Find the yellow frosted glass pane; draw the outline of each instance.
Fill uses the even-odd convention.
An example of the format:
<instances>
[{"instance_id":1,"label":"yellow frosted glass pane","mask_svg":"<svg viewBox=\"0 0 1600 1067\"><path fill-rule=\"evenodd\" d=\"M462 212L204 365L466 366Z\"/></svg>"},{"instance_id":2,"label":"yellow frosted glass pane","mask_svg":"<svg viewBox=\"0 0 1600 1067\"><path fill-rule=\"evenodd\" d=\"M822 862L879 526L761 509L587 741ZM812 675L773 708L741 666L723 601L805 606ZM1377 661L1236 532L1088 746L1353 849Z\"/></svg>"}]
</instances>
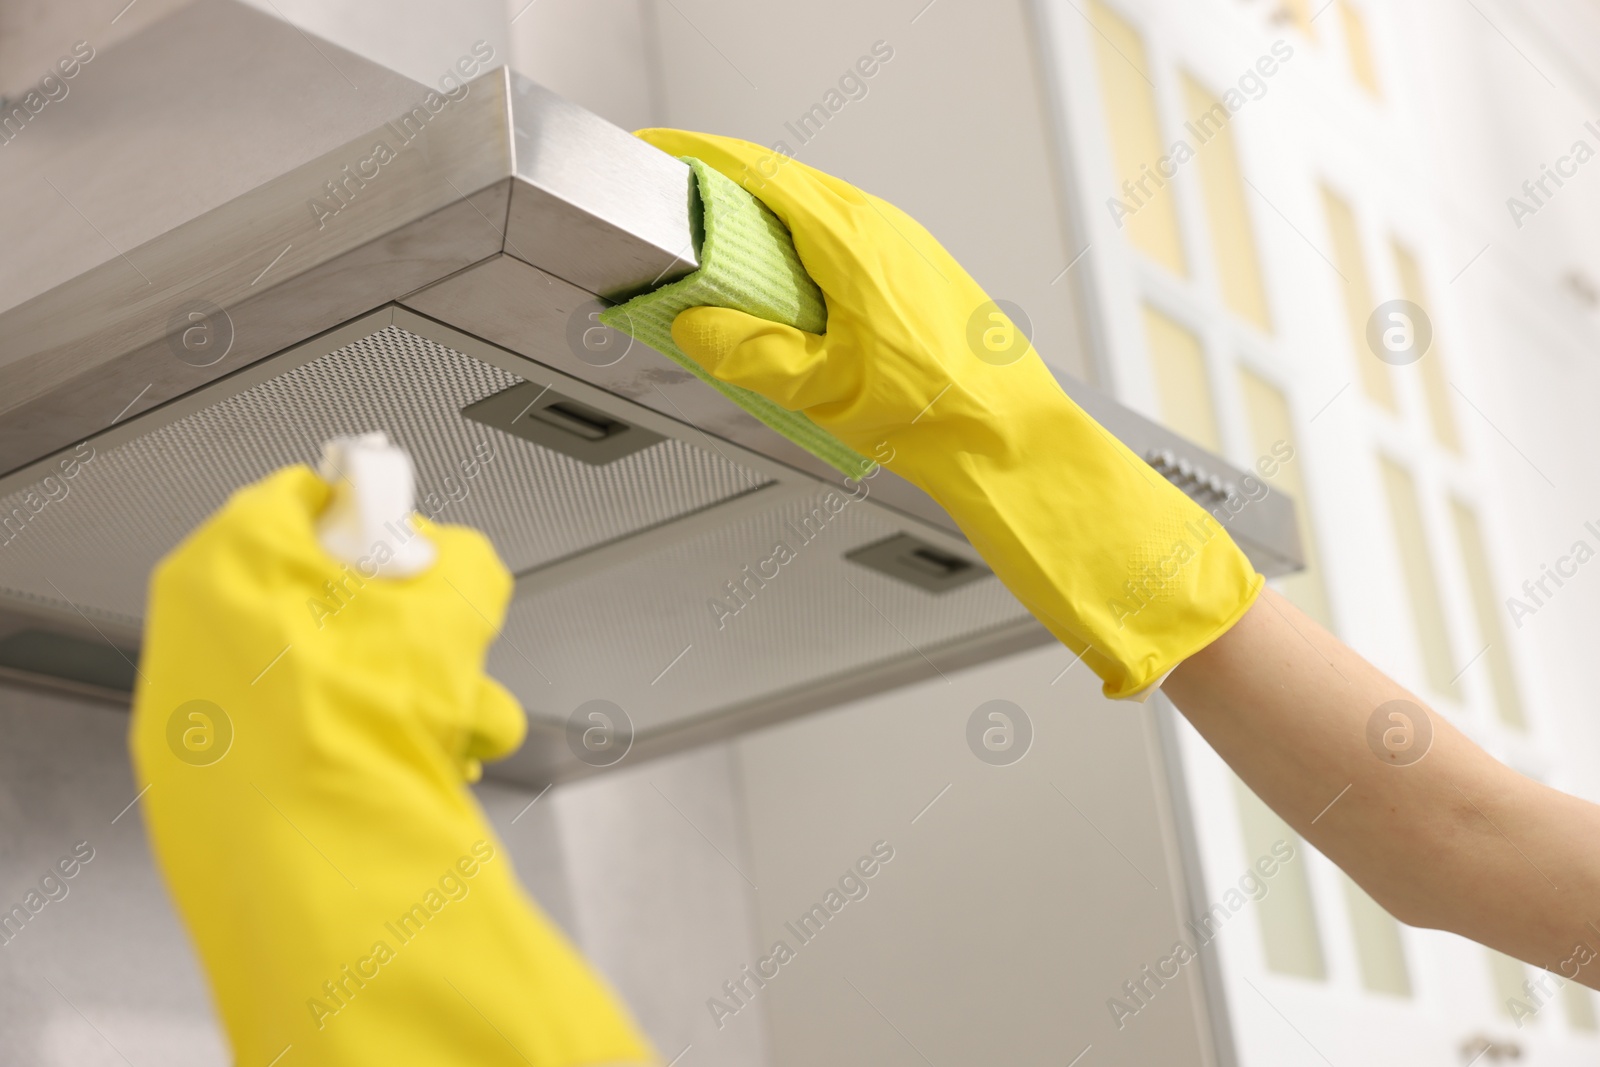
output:
<instances>
[{"instance_id":1,"label":"yellow frosted glass pane","mask_svg":"<svg viewBox=\"0 0 1600 1067\"><path fill-rule=\"evenodd\" d=\"M1135 29L1099 0L1090 0L1089 7L1102 100L1110 133L1116 196L1131 213L1121 216L1121 225L1134 246L1178 275L1186 275L1187 267L1181 242L1173 192L1154 168L1165 152L1143 41Z\"/></svg>"},{"instance_id":2,"label":"yellow frosted glass pane","mask_svg":"<svg viewBox=\"0 0 1600 1067\"><path fill-rule=\"evenodd\" d=\"M1488 668L1497 711L1504 723L1519 729L1525 729L1526 723L1515 677L1511 654L1502 624L1501 607L1491 576L1485 544L1476 514L1459 500L1451 500L1451 510L1468 578L1468 585L1478 623L1480 641L1489 645L1483 656Z\"/></svg>"},{"instance_id":3,"label":"yellow frosted glass pane","mask_svg":"<svg viewBox=\"0 0 1600 1067\"><path fill-rule=\"evenodd\" d=\"M1195 141L1196 158L1214 260L1224 303L1230 310L1267 332L1272 330L1254 236L1245 197L1245 187L1227 112L1215 95L1186 73L1183 77L1188 131Z\"/></svg>"},{"instance_id":4,"label":"yellow frosted glass pane","mask_svg":"<svg viewBox=\"0 0 1600 1067\"><path fill-rule=\"evenodd\" d=\"M1234 782L1247 858L1252 863L1264 856L1273 856L1273 846L1282 840L1295 848L1294 859L1280 866L1269 883L1269 892L1254 905L1261 932L1267 967L1274 972L1314 980L1326 979L1326 970L1307 870L1308 849L1299 836L1237 777Z\"/></svg>"},{"instance_id":5,"label":"yellow frosted glass pane","mask_svg":"<svg viewBox=\"0 0 1600 1067\"><path fill-rule=\"evenodd\" d=\"M1157 385L1163 423L1175 432L1213 451L1221 451L1220 441L1203 352L1196 335L1147 305L1144 310L1147 342Z\"/></svg>"},{"instance_id":6,"label":"yellow frosted glass pane","mask_svg":"<svg viewBox=\"0 0 1600 1067\"><path fill-rule=\"evenodd\" d=\"M1255 457L1249 466L1275 489L1293 498L1306 564L1303 570L1274 580L1275 586L1302 610L1325 628L1333 629L1330 606L1320 569L1318 549L1311 522L1309 501L1295 432L1287 399L1281 391L1249 370L1240 369L1241 391L1249 422ZM1290 459L1283 460L1287 448ZM1271 477L1264 477L1267 470L1271 471ZM1257 465L1266 460L1265 468Z\"/></svg>"},{"instance_id":7,"label":"yellow frosted glass pane","mask_svg":"<svg viewBox=\"0 0 1600 1067\"><path fill-rule=\"evenodd\" d=\"M1370 398L1392 410L1398 410L1389 366L1373 354L1366 341L1366 323L1375 307L1355 218L1347 203L1324 186L1322 193L1332 246L1333 261L1342 279L1344 302L1352 349L1364 389Z\"/></svg>"},{"instance_id":8,"label":"yellow frosted glass pane","mask_svg":"<svg viewBox=\"0 0 1600 1067\"><path fill-rule=\"evenodd\" d=\"M1344 0L1339 0L1338 5L1343 26L1347 53L1353 76L1366 90L1375 96L1380 95L1380 91L1373 54L1363 15L1353 6Z\"/></svg>"},{"instance_id":9,"label":"yellow frosted glass pane","mask_svg":"<svg viewBox=\"0 0 1600 1067\"><path fill-rule=\"evenodd\" d=\"M1314 24L1312 20L1314 13L1311 8L1310 0L1284 0L1280 5L1280 11L1289 23L1309 38L1314 38Z\"/></svg>"},{"instance_id":10,"label":"yellow frosted glass pane","mask_svg":"<svg viewBox=\"0 0 1600 1067\"><path fill-rule=\"evenodd\" d=\"M1527 967L1521 961L1491 949L1485 949L1488 955L1491 974L1500 1011L1508 1017L1513 1017L1511 1001L1517 1001L1530 1007L1529 995L1522 987L1529 977ZM1541 1017L1537 1014L1530 1015L1523 1011L1520 1016L1521 1022L1535 1022Z\"/></svg>"},{"instance_id":11,"label":"yellow frosted glass pane","mask_svg":"<svg viewBox=\"0 0 1600 1067\"><path fill-rule=\"evenodd\" d=\"M1341 873L1363 985L1368 991L1409 998L1412 990L1398 923L1394 918L1353 881Z\"/></svg>"},{"instance_id":12,"label":"yellow frosted glass pane","mask_svg":"<svg viewBox=\"0 0 1600 1067\"><path fill-rule=\"evenodd\" d=\"M1459 690L1454 680L1457 670L1453 663L1444 611L1432 562L1434 555L1429 546L1414 481L1410 473L1391 460L1380 456L1379 463L1388 500L1403 572L1428 683L1437 692L1459 700Z\"/></svg>"},{"instance_id":13,"label":"yellow frosted glass pane","mask_svg":"<svg viewBox=\"0 0 1600 1067\"><path fill-rule=\"evenodd\" d=\"M1562 990L1569 1022L1574 1029L1592 1032L1600 1030L1596 1017L1592 993L1586 988L1573 981L1568 981Z\"/></svg>"},{"instance_id":14,"label":"yellow frosted glass pane","mask_svg":"<svg viewBox=\"0 0 1600 1067\"><path fill-rule=\"evenodd\" d=\"M1451 401L1446 373L1437 338L1437 321L1434 321L1434 344L1419 362L1426 401L1435 435L1441 444L1458 453L1462 452L1460 439ZM1432 310L1417 262L1408 250L1397 242L1391 243L1404 298L1420 306L1432 317Z\"/></svg>"}]
</instances>

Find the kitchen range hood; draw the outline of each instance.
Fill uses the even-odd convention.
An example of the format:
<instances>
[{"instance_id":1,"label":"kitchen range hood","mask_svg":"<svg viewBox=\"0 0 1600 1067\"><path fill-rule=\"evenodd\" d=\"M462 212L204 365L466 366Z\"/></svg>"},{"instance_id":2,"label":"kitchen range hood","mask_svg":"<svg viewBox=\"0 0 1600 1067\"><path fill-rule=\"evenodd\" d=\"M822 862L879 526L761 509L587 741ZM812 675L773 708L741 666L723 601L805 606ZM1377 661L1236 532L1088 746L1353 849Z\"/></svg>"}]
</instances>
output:
<instances>
[{"instance_id":1,"label":"kitchen range hood","mask_svg":"<svg viewBox=\"0 0 1600 1067\"><path fill-rule=\"evenodd\" d=\"M485 530L517 577L516 595L489 667L523 700L533 727L528 745L497 773L532 784L568 778L614 761L577 743L597 709L619 726L633 760L697 744L1053 640L988 572L948 517L920 490L884 471L855 486L648 348L598 325L601 306L697 268L688 167L501 66L431 90L232 0L201 0L84 63L65 97L13 123L0 154L4 294L0 331L0 676L126 700L150 567L235 488L289 462L314 462L324 439L384 429L416 458L422 511ZM1110 430L1216 514L1245 474L1075 381L1062 385ZM1265 574L1302 565L1291 502L1274 493L1240 510L1228 528Z\"/></svg>"}]
</instances>

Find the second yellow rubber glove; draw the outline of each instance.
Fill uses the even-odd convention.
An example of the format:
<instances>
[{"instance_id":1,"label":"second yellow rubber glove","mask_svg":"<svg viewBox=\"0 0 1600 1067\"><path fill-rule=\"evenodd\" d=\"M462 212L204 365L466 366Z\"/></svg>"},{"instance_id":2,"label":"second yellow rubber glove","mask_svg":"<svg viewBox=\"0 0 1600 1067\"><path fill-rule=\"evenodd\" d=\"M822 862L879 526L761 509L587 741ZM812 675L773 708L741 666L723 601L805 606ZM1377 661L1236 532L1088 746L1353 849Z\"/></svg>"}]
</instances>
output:
<instances>
[{"instance_id":1,"label":"second yellow rubber glove","mask_svg":"<svg viewBox=\"0 0 1600 1067\"><path fill-rule=\"evenodd\" d=\"M1184 659L1216 638L1248 610L1263 581L1216 521L1086 415L1062 390L1015 325L923 227L900 210L833 177L747 141L655 128L637 135L671 155L698 157L760 198L788 226L801 262L826 296L827 333L816 335L722 308L690 308L675 319L672 336L680 348L718 378L753 390L809 418L867 456L890 457L884 465L923 488L946 509L1003 582L1062 642L1082 655L1112 697L1141 696Z\"/></svg>"},{"instance_id":2,"label":"second yellow rubber glove","mask_svg":"<svg viewBox=\"0 0 1600 1067\"><path fill-rule=\"evenodd\" d=\"M439 551L433 565L414 578L392 579L330 559L315 538L315 520L331 491L309 468L293 466L242 490L160 564L152 580L130 739L152 849L204 965L238 1064L572 1067L655 1063L646 1043L592 971L521 889L508 855L466 786L483 760L504 756L522 741L527 720L511 695L483 674L484 657L509 601L512 581L486 539L475 531L414 521Z\"/></svg>"}]
</instances>

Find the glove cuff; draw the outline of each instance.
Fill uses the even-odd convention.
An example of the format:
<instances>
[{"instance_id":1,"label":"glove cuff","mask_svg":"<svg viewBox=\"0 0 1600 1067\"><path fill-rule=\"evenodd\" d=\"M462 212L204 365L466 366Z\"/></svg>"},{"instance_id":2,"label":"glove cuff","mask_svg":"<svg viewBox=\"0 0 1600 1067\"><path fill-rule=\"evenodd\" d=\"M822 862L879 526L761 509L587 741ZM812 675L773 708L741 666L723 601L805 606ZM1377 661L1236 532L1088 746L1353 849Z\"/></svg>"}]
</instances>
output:
<instances>
[{"instance_id":1,"label":"glove cuff","mask_svg":"<svg viewBox=\"0 0 1600 1067\"><path fill-rule=\"evenodd\" d=\"M1057 387L1051 396L1034 391L1024 398L1025 411L995 413L1000 419L969 428L961 419L945 420L897 445L895 469L919 485L947 510L998 576L1026 607L1102 679L1107 697L1143 699L1175 666L1225 633L1251 606L1265 582L1219 522L1093 421Z\"/></svg>"}]
</instances>

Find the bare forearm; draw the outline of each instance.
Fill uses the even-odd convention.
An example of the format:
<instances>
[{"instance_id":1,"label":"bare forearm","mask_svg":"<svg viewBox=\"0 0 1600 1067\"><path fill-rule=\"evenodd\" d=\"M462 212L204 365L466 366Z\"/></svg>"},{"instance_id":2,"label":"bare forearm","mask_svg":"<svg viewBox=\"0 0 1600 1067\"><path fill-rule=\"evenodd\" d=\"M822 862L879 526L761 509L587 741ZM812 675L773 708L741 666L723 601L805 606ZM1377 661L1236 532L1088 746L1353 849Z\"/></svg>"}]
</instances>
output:
<instances>
[{"instance_id":1,"label":"bare forearm","mask_svg":"<svg viewBox=\"0 0 1600 1067\"><path fill-rule=\"evenodd\" d=\"M1233 629L1175 671L1162 688L1203 736L1257 794L1397 917L1410 924L1450 930L1558 972L1579 943L1600 947L1600 808L1543 786L1500 764L1413 696L1269 589ZM1396 730L1390 741L1403 743L1406 718L1421 737L1430 726L1432 739L1424 757L1416 759L1417 748L1381 742L1383 730ZM1568 963L1567 975L1600 989L1600 963L1577 970Z\"/></svg>"}]
</instances>

